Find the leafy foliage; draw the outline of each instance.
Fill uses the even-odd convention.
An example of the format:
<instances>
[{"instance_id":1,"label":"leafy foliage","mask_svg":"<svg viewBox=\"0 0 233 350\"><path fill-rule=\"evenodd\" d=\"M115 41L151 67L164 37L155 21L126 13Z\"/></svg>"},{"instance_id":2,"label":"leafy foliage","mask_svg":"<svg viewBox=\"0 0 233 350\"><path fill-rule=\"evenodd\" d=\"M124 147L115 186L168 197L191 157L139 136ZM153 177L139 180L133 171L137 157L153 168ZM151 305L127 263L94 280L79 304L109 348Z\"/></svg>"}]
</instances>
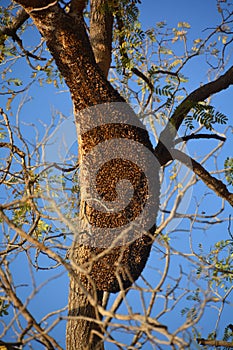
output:
<instances>
[{"instance_id":1,"label":"leafy foliage","mask_svg":"<svg viewBox=\"0 0 233 350\"><path fill-rule=\"evenodd\" d=\"M203 254L201 244L200 247L200 255L201 259L205 262L211 267L210 271L210 275L208 275L208 280L210 277L210 285L215 284L221 288L225 288L227 290L231 286L233 279L233 270L232 266L233 262L233 240L231 236L231 239L223 240L216 242L214 247L207 256L201 255ZM204 271L201 267L197 271L197 275L201 276Z\"/></svg>"},{"instance_id":2,"label":"leafy foliage","mask_svg":"<svg viewBox=\"0 0 233 350\"><path fill-rule=\"evenodd\" d=\"M224 335L223 339L224 341L233 342L233 324L228 324L224 331ZM224 347L224 350L228 350L229 348Z\"/></svg>"},{"instance_id":3,"label":"leafy foliage","mask_svg":"<svg viewBox=\"0 0 233 350\"><path fill-rule=\"evenodd\" d=\"M231 185L233 186L233 158L231 157L227 157L227 158L224 163L225 170L225 174L227 182Z\"/></svg>"},{"instance_id":4,"label":"leafy foliage","mask_svg":"<svg viewBox=\"0 0 233 350\"><path fill-rule=\"evenodd\" d=\"M8 309L10 305L10 304L5 301L5 300L0 297L0 317L2 317L8 315Z\"/></svg>"},{"instance_id":5,"label":"leafy foliage","mask_svg":"<svg viewBox=\"0 0 233 350\"><path fill-rule=\"evenodd\" d=\"M196 121L207 129L211 130L213 128L213 124L226 124L228 119L224 114L220 112L215 110L215 107L206 104L200 103L198 103L193 106L192 110L192 115L188 116L185 118L185 122L186 126L190 129L194 129L193 121L195 120Z\"/></svg>"}]
</instances>

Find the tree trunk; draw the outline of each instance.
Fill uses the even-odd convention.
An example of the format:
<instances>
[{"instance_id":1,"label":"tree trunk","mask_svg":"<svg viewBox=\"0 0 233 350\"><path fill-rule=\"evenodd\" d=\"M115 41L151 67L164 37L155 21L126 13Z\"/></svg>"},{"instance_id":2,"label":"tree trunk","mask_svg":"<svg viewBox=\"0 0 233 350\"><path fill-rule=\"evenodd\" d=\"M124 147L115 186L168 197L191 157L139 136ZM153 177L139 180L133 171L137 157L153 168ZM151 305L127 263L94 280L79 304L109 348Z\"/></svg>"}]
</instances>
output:
<instances>
[{"instance_id":1,"label":"tree trunk","mask_svg":"<svg viewBox=\"0 0 233 350\"><path fill-rule=\"evenodd\" d=\"M101 327L94 321L101 321L101 316L98 312L97 307L93 306L90 302L90 297L96 305L101 304L103 295L103 291L96 291L91 283L89 284L86 280L85 288L78 278L70 277L70 286L68 306L69 306L69 314L70 318L67 324L66 333L66 350L74 350L78 349L82 350L86 349L91 350L100 350L105 349L100 337L93 331L99 332L97 333L102 334ZM80 253L77 249L75 253ZM78 255L75 260L78 261ZM75 259L74 255L72 259Z\"/></svg>"},{"instance_id":2,"label":"tree trunk","mask_svg":"<svg viewBox=\"0 0 233 350\"><path fill-rule=\"evenodd\" d=\"M153 150L147 131L128 105L124 104L123 117L121 103L126 102L106 79L106 64L102 72L96 62L86 30L81 10L76 7L76 13L65 13L55 1L49 5L47 1L39 1L19 0L18 3L22 5L33 20L38 29L46 41L49 49L70 90L72 97L77 126L80 132L79 137L79 161L81 165L80 179L81 185L81 209L80 224L77 228L79 234L71 250L70 257L77 266L76 275L70 278L69 313L71 318L67 326L67 350L102 349L103 345L98 337L92 331L102 332L98 322L102 319L98 312L97 307L101 302L103 291L116 292L123 288L129 287L140 275L148 258L153 240L154 226L159 198L159 191L158 166L154 166L153 181L158 185L154 190L152 205L154 216L152 220L152 224L148 226L150 234L133 226L129 229L138 233L131 240L121 237L117 244L113 244L121 231L117 230L113 236L111 228L120 228L137 218L144 208L148 199L151 195L147 177L137 164L137 160L144 168L150 163ZM110 145L101 158L111 157L98 174L97 185L100 197L109 203L115 200L117 183L123 179L130 181L133 188L132 200L125 208L112 215L112 212L103 213L95 208L86 200L84 188L88 183L88 177L92 172L93 161L86 161L94 148L102 144L116 139L120 139L127 142L121 144L121 156L129 153L128 144L138 144L140 149L147 150L148 154L134 152L133 159L125 161L114 153ZM88 231L90 228L100 234L94 237L95 242L80 239L81 233ZM93 114L89 107L103 105L104 112L112 117L114 121L102 119L101 109L96 109ZM121 104L113 104L114 101ZM140 220L144 220L143 215Z\"/></svg>"}]
</instances>

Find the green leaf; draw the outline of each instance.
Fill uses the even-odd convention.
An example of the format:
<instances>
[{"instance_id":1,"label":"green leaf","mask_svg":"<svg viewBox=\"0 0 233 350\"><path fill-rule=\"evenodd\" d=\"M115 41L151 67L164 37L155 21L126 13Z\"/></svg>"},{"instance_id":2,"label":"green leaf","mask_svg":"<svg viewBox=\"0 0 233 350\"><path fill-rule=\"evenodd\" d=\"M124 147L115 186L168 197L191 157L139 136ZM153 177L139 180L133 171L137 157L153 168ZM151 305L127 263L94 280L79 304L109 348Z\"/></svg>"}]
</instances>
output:
<instances>
[{"instance_id":1,"label":"green leaf","mask_svg":"<svg viewBox=\"0 0 233 350\"><path fill-rule=\"evenodd\" d=\"M10 305L9 303L5 303L7 302L3 299L0 299L0 317L2 317L9 314L8 311L8 309Z\"/></svg>"},{"instance_id":2,"label":"green leaf","mask_svg":"<svg viewBox=\"0 0 233 350\"><path fill-rule=\"evenodd\" d=\"M225 172L225 176L228 183L228 184L233 186L233 158L231 157L227 157L227 158L224 163Z\"/></svg>"},{"instance_id":3,"label":"green leaf","mask_svg":"<svg viewBox=\"0 0 233 350\"><path fill-rule=\"evenodd\" d=\"M207 105L203 103L198 103L193 106L192 110L193 114L193 115L185 118L185 124L191 129L193 129L193 121L195 120L202 125L207 129L212 129L214 123L215 124L226 124L228 119L224 114L218 111L215 111L215 109L213 106Z\"/></svg>"}]
</instances>

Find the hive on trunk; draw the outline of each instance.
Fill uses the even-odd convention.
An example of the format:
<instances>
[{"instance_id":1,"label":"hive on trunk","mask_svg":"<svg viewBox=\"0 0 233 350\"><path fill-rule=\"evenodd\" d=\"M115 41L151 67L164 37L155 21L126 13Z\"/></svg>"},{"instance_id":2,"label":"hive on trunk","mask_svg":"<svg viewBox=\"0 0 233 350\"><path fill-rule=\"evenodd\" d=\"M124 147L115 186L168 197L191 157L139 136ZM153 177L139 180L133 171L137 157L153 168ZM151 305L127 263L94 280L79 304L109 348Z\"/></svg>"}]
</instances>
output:
<instances>
[{"instance_id":1,"label":"hive on trunk","mask_svg":"<svg viewBox=\"0 0 233 350\"><path fill-rule=\"evenodd\" d=\"M79 113L76 120L79 124L80 183L81 193L81 226L76 237L75 251L80 265L87 270L87 274L80 276L84 283L88 275L94 282L97 289L112 292L116 292L123 288L129 287L141 274L150 253L155 227L155 222L158 208L159 190L159 165L153 154L153 149L146 130L143 125L136 117L131 108L125 103L110 103L93 107Z\"/></svg>"}]
</instances>

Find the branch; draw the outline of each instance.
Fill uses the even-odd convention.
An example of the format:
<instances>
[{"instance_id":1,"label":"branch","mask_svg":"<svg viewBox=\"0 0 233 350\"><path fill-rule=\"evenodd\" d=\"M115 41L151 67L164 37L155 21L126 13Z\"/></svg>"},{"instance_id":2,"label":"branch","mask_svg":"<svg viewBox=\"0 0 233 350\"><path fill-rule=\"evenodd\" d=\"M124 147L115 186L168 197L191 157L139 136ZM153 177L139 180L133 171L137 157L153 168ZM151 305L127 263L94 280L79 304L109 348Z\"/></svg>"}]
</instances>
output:
<instances>
[{"instance_id":1,"label":"branch","mask_svg":"<svg viewBox=\"0 0 233 350\"><path fill-rule=\"evenodd\" d=\"M233 65L225 74L224 74L214 81L207 83L195 90L185 98L185 99L178 107L173 114L169 121L170 124L174 126L176 130L178 130L183 121L187 114L193 106L193 104L206 100L207 98L216 93L228 88L231 85L233 85Z\"/></svg>"},{"instance_id":2,"label":"branch","mask_svg":"<svg viewBox=\"0 0 233 350\"><path fill-rule=\"evenodd\" d=\"M109 5L109 0L91 0L91 7L90 30L90 39L96 62L104 74L105 77L107 78L111 62L112 46L113 17L111 5Z\"/></svg>"},{"instance_id":3,"label":"branch","mask_svg":"<svg viewBox=\"0 0 233 350\"><path fill-rule=\"evenodd\" d=\"M222 340L217 341L219 340L209 340L201 338L198 338L197 340L198 344L203 345L215 346L216 347L223 346L229 348L233 348L233 342L221 341Z\"/></svg>"},{"instance_id":4,"label":"branch","mask_svg":"<svg viewBox=\"0 0 233 350\"><path fill-rule=\"evenodd\" d=\"M211 189L220 197L226 200L232 207L233 205L233 193L230 193L227 188L225 184L222 183L222 182L211 175L202 167L203 166L182 152L178 150L172 148L171 153L173 159L177 159L189 168L194 171L195 174L199 176L206 185Z\"/></svg>"},{"instance_id":5,"label":"branch","mask_svg":"<svg viewBox=\"0 0 233 350\"><path fill-rule=\"evenodd\" d=\"M36 55L35 55L24 48L22 40L15 32L14 36L12 36L13 40L16 41L23 53L26 57L30 57L36 60L45 61L48 59L41 57L40 57Z\"/></svg>"},{"instance_id":6,"label":"branch","mask_svg":"<svg viewBox=\"0 0 233 350\"><path fill-rule=\"evenodd\" d=\"M38 0L35 0L34 3L33 7L29 9L29 14L33 12L39 12L47 10L52 7L56 5L57 5L58 1L59 0L55 0L49 3L48 3L43 0L42 2L38 3ZM27 2L27 0L26 0L26 4ZM39 3L38 4L38 5L35 4Z\"/></svg>"},{"instance_id":7,"label":"branch","mask_svg":"<svg viewBox=\"0 0 233 350\"><path fill-rule=\"evenodd\" d=\"M20 342L5 342L1 340L0 341L0 349L7 350L15 350L19 349L18 350L22 349L22 343Z\"/></svg>"},{"instance_id":8,"label":"branch","mask_svg":"<svg viewBox=\"0 0 233 350\"><path fill-rule=\"evenodd\" d=\"M75 14L76 13L83 13L84 10L87 4L87 0L72 0L70 6L70 12Z\"/></svg>"},{"instance_id":9,"label":"branch","mask_svg":"<svg viewBox=\"0 0 233 350\"><path fill-rule=\"evenodd\" d=\"M51 53L56 63L70 90L76 111L79 111L93 105L101 104L107 102L123 102L124 100L106 79L96 63L92 48L88 37L84 20L82 14L74 14L66 13L61 9L57 3L51 2L48 6L48 1L43 0L16 0L30 15L41 34L44 38ZM48 8L42 11L46 7Z\"/></svg>"},{"instance_id":10,"label":"branch","mask_svg":"<svg viewBox=\"0 0 233 350\"><path fill-rule=\"evenodd\" d=\"M134 67L131 70L132 72L146 82L149 87L152 93L154 90L154 86L150 79L143 73L138 69Z\"/></svg>"},{"instance_id":11,"label":"branch","mask_svg":"<svg viewBox=\"0 0 233 350\"><path fill-rule=\"evenodd\" d=\"M176 136L178 130L181 125L187 114L195 104L206 99L212 95L223 90L228 88L231 85L233 85L233 65L225 74L224 74L214 81L207 83L195 90L186 97L176 109L170 119L165 129L161 132L158 144L155 149L155 153L158 158L162 160L161 165L164 165L170 160L169 151L174 145L174 140Z\"/></svg>"},{"instance_id":12,"label":"branch","mask_svg":"<svg viewBox=\"0 0 233 350\"><path fill-rule=\"evenodd\" d=\"M11 301L14 305L24 317L27 321L28 323L32 324L35 329L43 340L43 344L47 346L45 347L50 350L55 349L57 349L62 350L62 349L56 341L50 336L49 336L35 319L25 306L23 302L17 296L9 280L3 270L4 269L0 269L0 273L1 281L0 279L1 288L3 288Z\"/></svg>"},{"instance_id":13,"label":"branch","mask_svg":"<svg viewBox=\"0 0 233 350\"><path fill-rule=\"evenodd\" d=\"M25 55L25 56L33 58L39 60L43 60L45 61L47 59L39 57L30 52L23 47L23 43L22 41L17 34L17 31L24 23L29 17L29 16L24 9L23 9L19 11L11 24L2 28L0 31L1 44L3 44L4 43L7 36L12 37L13 41L17 42L22 51Z\"/></svg>"},{"instance_id":14,"label":"branch","mask_svg":"<svg viewBox=\"0 0 233 350\"><path fill-rule=\"evenodd\" d=\"M177 72L173 72L168 70L157 69L159 70L153 71L153 75L160 74L164 74L174 76L178 78L179 80L179 74Z\"/></svg>"},{"instance_id":15,"label":"branch","mask_svg":"<svg viewBox=\"0 0 233 350\"><path fill-rule=\"evenodd\" d=\"M179 143L188 141L194 139L216 139L224 142L226 141L226 137L221 136L216 134L192 134L190 135L184 136L176 139L174 140L174 144L177 145Z\"/></svg>"},{"instance_id":16,"label":"branch","mask_svg":"<svg viewBox=\"0 0 233 350\"><path fill-rule=\"evenodd\" d=\"M22 25L29 17L29 16L25 10L23 9L19 11L13 21L12 24L2 28L0 31L0 36L2 36L1 40L5 41L3 37L5 35L10 36L14 39L15 36L17 31Z\"/></svg>"},{"instance_id":17,"label":"branch","mask_svg":"<svg viewBox=\"0 0 233 350\"><path fill-rule=\"evenodd\" d=\"M10 143L4 142L0 142L0 148L2 148L2 147L10 149L13 153L17 153L21 158L25 158L25 153L16 146Z\"/></svg>"}]
</instances>

